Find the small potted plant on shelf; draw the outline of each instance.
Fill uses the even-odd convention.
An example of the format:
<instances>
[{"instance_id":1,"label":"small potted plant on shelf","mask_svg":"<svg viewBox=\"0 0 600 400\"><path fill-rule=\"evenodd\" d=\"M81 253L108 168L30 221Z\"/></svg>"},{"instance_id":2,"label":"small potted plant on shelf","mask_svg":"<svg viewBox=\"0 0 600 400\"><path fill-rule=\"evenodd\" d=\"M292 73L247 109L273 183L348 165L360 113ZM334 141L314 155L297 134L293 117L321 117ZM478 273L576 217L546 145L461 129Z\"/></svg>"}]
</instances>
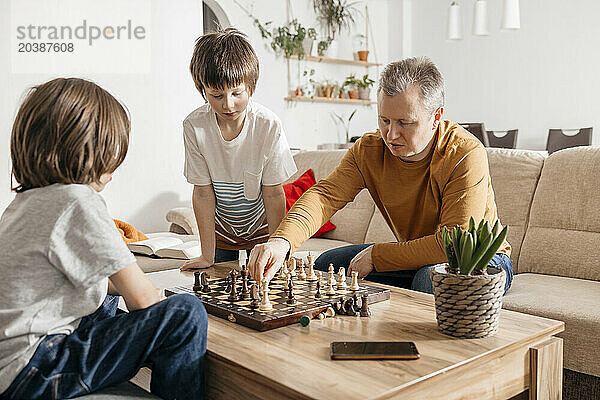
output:
<instances>
[{"instance_id":1,"label":"small potted plant on shelf","mask_svg":"<svg viewBox=\"0 0 600 400\"><path fill-rule=\"evenodd\" d=\"M366 100L370 99L370 89L373 85L375 81L369 78L368 74L365 74L362 79L363 80L357 80L356 84L358 88L358 98Z\"/></svg>"},{"instance_id":2,"label":"small potted plant on shelf","mask_svg":"<svg viewBox=\"0 0 600 400\"><path fill-rule=\"evenodd\" d=\"M336 35L344 28L349 29L352 24L354 24L357 11L355 2L348 2L348 0L313 0L313 7L318 19L327 30L327 36L329 39L327 54L330 57L337 57L337 46Z\"/></svg>"},{"instance_id":3,"label":"small potted plant on shelf","mask_svg":"<svg viewBox=\"0 0 600 400\"><path fill-rule=\"evenodd\" d=\"M488 222L483 220L476 226L473 217L470 218L468 230L463 230L459 225L449 231L445 226L442 230L442 240L448 262L435 266L431 271L438 328L443 333L460 338L479 338L494 335L498 328L498 318L501 307L507 273L503 269L488 265L507 236L507 226L502 229L498 220L492 229Z\"/></svg>"},{"instance_id":4,"label":"small potted plant on shelf","mask_svg":"<svg viewBox=\"0 0 600 400\"><path fill-rule=\"evenodd\" d=\"M262 37L266 39L271 39L270 47L276 52L282 51L285 57L290 57L293 55L297 55L299 59L303 58L305 54L311 54L313 40L317 38L317 34L315 28L306 28L295 19L289 23L279 27L273 28L272 32L269 30L271 23L270 21L262 25L257 18L253 17L255 25L259 28Z\"/></svg>"},{"instance_id":5,"label":"small potted plant on shelf","mask_svg":"<svg viewBox=\"0 0 600 400\"><path fill-rule=\"evenodd\" d=\"M358 97L358 89L359 85L361 82L361 80L357 79L354 74L347 76L343 84L344 87L348 88L348 97L351 99L357 99Z\"/></svg>"},{"instance_id":6,"label":"small potted plant on shelf","mask_svg":"<svg viewBox=\"0 0 600 400\"><path fill-rule=\"evenodd\" d=\"M366 62L368 61L368 57L369 53L368 48L368 40L367 36L362 34L355 35L358 39L359 43L357 52L358 60Z\"/></svg>"},{"instance_id":7,"label":"small potted plant on shelf","mask_svg":"<svg viewBox=\"0 0 600 400\"><path fill-rule=\"evenodd\" d=\"M302 74L302 81L298 88L301 94L295 96L300 96L313 97L315 92L314 91L314 83L316 83L312 78L316 70L312 69L310 71L304 70Z\"/></svg>"}]
</instances>

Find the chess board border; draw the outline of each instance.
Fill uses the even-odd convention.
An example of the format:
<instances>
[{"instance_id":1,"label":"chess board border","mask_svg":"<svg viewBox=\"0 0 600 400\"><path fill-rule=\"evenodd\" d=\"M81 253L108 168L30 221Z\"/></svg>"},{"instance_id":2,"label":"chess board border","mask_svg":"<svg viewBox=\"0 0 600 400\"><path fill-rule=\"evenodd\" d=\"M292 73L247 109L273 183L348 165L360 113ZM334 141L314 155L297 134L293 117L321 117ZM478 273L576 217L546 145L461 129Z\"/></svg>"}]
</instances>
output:
<instances>
[{"instance_id":1,"label":"chess board border","mask_svg":"<svg viewBox=\"0 0 600 400\"><path fill-rule=\"evenodd\" d=\"M390 298L390 290L383 288L368 285L361 282L361 289L352 294L337 294L333 296L328 296L323 293L323 297L317 300L314 306L309 305L305 305L300 302L297 310L293 310L271 318L256 318L249 314L249 309L242 312L232 309L236 307L236 302L226 303L226 306L216 304L215 292L204 294L199 292L195 292L190 288L183 286L178 286L165 289L165 294L167 297L172 295L185 293L194 295L200 299L204 305L207 313L215 316L246 327L260 331L265 331L300 322L301 317L305 315L312 319L320 313L324 311L335 303L351 297L356 293L360 297L366 292L368 296L368 305L387 300ZM219 279L210 279L211 284L221 287L226 278Z\"/></svg>"}]
</instances>

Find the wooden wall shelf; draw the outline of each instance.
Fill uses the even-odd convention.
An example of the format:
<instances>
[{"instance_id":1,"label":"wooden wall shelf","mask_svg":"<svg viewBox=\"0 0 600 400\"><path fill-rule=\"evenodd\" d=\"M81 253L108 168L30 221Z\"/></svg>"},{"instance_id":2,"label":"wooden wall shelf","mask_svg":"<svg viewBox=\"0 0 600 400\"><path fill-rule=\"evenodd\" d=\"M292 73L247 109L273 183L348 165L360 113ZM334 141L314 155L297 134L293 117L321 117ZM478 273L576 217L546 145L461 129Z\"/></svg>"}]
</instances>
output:
<instances>
[{"instance_id":1,"label":"wooden wall shelf","mask_svg":"<svg viewBox=\"0 0 600 400\"><path fill-rule=\"evenodd\" d=\"M332 58L321 56L316 56L304 55L303 60L319 62L335 63L340 64L346 64L364 66L366 67L371 66L381 66L381 64L355 60L342 59ZM298 55L293 55L288 58L293 59L298 59Z\"/></svg>"},{"instance_id":2,"label":"wooden wall shelf","mask_svg":"<svg viewBox=\"0 0 600 400\"><path fill-rule=\"evenodd\" d=\"M336 98L322 97L293 96L288 96L283 99L288 101L311 102L319 102L332 103L351 104L364 105L369 106L376 103L375 101L359 99Z\"/></svg>"}]
</instances>

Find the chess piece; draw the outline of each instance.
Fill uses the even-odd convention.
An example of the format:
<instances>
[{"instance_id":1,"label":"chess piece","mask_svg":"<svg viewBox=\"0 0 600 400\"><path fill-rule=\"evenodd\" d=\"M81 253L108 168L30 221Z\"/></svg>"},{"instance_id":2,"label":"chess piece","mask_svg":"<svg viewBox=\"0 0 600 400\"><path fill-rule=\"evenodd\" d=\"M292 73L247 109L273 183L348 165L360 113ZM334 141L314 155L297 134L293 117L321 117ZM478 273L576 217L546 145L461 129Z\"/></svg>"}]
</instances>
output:
<instances>
[{"instance_id":1,"label":"chess piece","mask_svg":"<svg viewBox=\"0 0 600 400\"><path fill-rule=\"evenodd\" d=\"M194 292L200 292L202 288L200 281L200 273L199 271L195 271L194 274L194 281L193 288L192 288Z\"/></svg>"},{"instance_id":2,"label":"chess piece","mask_svg":"<svg viewBox=\"0 0 600 400\"><path fill-rule=\"evenodd\" d=\"M329 281L328 289L326 293L326 295L331 296L335 295L336 293L335 287L336 283L335 279Z\"/></svg>"},{"instance_id":3,"label":"chess piece","mask_svg":"<svg viewBox=\"0 0 600 400\"><path fill-rule=\"evenodd\" d=\"M231 290L229 295L228 298L230 301L235 301L239 300L237 289L237 278L238 274L236 270L232 270L230 273Z\"/></svg>"},{"instance_id":4,"label":"chess piece","mask_svg":"<svg viewBox=\"0 0 600 400\"><path fill-rule=\"evenodd\" d=\"M202 271L200 274L201 290L204 293L209 293L211 290L208 280L209 276L208 275L205 271Z\"/></svg>"},{"instance_id":5,"label":"chess piece","mask_svg":"<svg viewBox=\"0 0 600 400\"><path fill-rule=\"evenodd\" d=\"M287 262L283 262L283 264L281 268L280 269L280 276L279 274L280 279L286 279L286 278L288 274Z\"/></svg>"},{"instance_id":6,"label":"chess piece","mask_svg":"<svg viewBox=\"0 0 600 400\"><path fill-rule=\"evenodd\" d=\"M327 285L330 286L332 285L332 281L334 285L336 281L335 277L335 273L333 264L331 264L329 265L328 274L328 278Z\"/></svg>"},{"instance_id":7,"label":"chess piece","mask_svg":"<svg viewBox=\"0 0 600 400\"><path fill-rule=\"evenodd\" d=\"M283 291L287 296L289 289L289 283L291 280L292 279L290 275L289 274L285 277L285 281L283 285Z\"/></svg>"},{"instance_id":8,"label":"chess piece","mask_svg":"<svg viewBox=\"0 0 600 400\"><path fill-rule=\"evenodd\" d=\"M260 297L257 285L255 282L250 288L250 296L251 300L250 307L254 309L259 308L260 304Z\"/></svg>"},{"instance_id":9,"label":"chess piece","mask_svg":"<svg viewBox=\"0 0 600 400\"><path fill-rule=\"evenodd\" d=\"M350 297L349 297L342 302L342 306L343 314L350 316L354 316L358 314L357 313L355 309L355 303L354 298Z\"/></svg>"},{"instance_id":10,"label":"chess piece","mask_svg":"<svg viewBox=\"0 0 600 400\"><path fill-rule=\"evenodd\" d=\"M225 291L225 293L230 293L231 289L231 281L230 276L227 276L225 279L226 286Z\"/></svg>"},{"instance_id":11,"label":"chess piece","mask_svg":"<svg viewBox=\"0 0 600 400\"><path fill-rule=\"evenodd\" d=\"M331 307L328 307L325 312L325 317L331 318L329 317L334 317L336 313L335 314L335 310Z\"/></svg>"},{"instance_id":12,"label":"chess piece","mask_svg":"<svg viewBox=\"0 0 600 400\"><path fill-rule=\"evenodd\" d=\"M247 254L246 250L239 250L238 253L238 264L241 270L247 269Z\"/></svg>"},{"instance_id":13,"label":"chess piece","mask_svg":"<svg viewBox=\"0 0 600 400\"><path fill-rule=\"evenodd\" d=\"M300 260L300 266L299 270L298 279L302 280L306 280L307 276L305 269L304 261L302 260Z\"/></svg>"},{"instance_id":14,"label":"chess piece","mask_svg":"<svg viewBox=\"0 0 600 400\"><path fill-rule=\"evenodd\" d=\"M265 277L263 278L261 286L263 287L262 296L261 302L259 306L259 311L270 311L274 308L273 307L268 296L269 291L268 282Z\"/></svg>"},{"instance_id":15,"label":"chess piece","mask_svg":"<svg viewBox=\"0 0 600 400\"><path fill-rule=\"evenodd\" d=\"M317 280L317 275L315 274L314 267L314 261L313 263L312 255L309 253L307 257L308 263L308 274L306 280L312 282L313 282Z\"/></svg>"},{"instance_id":16,"label":"chess piece","mask_svg":"<svg viewBox=\"0 0 600 400\"><path fill-rule=\"evenodd\" d=\"M293 305L297 303L297 301L294 295L293 285L293 281L290 277L290 279L288 282L288 297L286 301L286 304L291 305Z\"/></svg>"},{"instance_id":17,"label":"chess piece","mask_svg":"<svg viewBox=\"0 0 600 400\"><path fill-rule=\"evenodd\" d=\"M291 277L295 277L297 276L296 269L296 259L292 257L290 260L290 267L289 274Z\"/></svg>"},{"instance_id":18,"label":"chess piece","mask_svg":"<svg viewBox=\"0 0 600 400\"><path fill-rule=\"evenodd\" d=\"M245 268L240 271L242 282L242 289L240 297L240 299L245 300L247 300L249 297L248 280L248 276L249 272L247 268Z\"/></svg>"},{"instance_id":19,"label":"chess piece","mask_svg":"<svg viewBox=\"0 0 600 400\"><path fill-rule=\"evenodd\" d=\"M321 282L322 281L318 280L316 286L315 298L317 298L317 299L322 297L321 290Z\"/></svg>"},{"instance_id":20,"label":"chess piece","mask_svg":"<svg viewBox=\"0 0 600 400\"><path fill-rule=\"evenodd\" d=\"M351 273L352 281L351 279L351 284L349 289L352 291L356 291L360 290L360 287L358 283L358 272L356 271L352 271Z\"/></svg>"},{"instance_id":21,"label":"chess piece","mask_svg":"<svg viewBox=\"0 0 600 400\"><path fill-rule=\"evenodd\" d=\"M335 314L343 314L343 305L341 301L337 301L331 304L333 311L334 309Z\"/></svg>"},{"instance_id":22,"label":"chess piece","mask_svg":"<svg viewBox=\"0 0 600 400\"><path fill-rule=\"evenodd\" d=\"M368 294L364 294L362 297L362 303L360 311L360 316L363 317L369 317L371 316L371 312L368 306Z\"/></svg>"},{"instance_id":23,"label":"chess piece","mask_svg":"<svg viewBox=\"0 0 600 400\"><path fill-rule=\"evenodd\" d=\"M346 280L345 269L344 267L340 267L338 273L337 289L344 289L347 287Z\"/></svg>"}]
</instances>

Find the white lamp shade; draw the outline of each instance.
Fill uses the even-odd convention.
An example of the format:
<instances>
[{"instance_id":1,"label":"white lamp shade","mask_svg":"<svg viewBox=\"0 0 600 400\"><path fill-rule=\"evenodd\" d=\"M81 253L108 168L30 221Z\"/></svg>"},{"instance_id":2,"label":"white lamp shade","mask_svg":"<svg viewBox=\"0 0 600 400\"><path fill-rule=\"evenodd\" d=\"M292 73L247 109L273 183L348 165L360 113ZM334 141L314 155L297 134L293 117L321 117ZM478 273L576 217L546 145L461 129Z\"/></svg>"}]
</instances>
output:
<instances>
[{"instance_id":1,"label":"white lamp shade","mask_svg":"<svg viewBox=\"0 0 600 400\"><path fill-rule=\"evenodd\" d=\"M501 25L502 29L520 29L520 19L519 0L504 0L504 3L502 19L502 23Z\"/></svg>"},{"instance_id":2,"label":"white lamp shade","mask_svg":"<svg viewBox=\"0 0 600 400\"><path fill-rule=\"evenodd\" d=\"M489 35L489 29L487 9L487 0L476 0L474 8L473 27L473 34L481 36Z\"/></svg>"},{"instance_id":3,"label":"white lamp shade","mask_svg":"<svg viewBox=\"0 0 600 400\"><path fill-rule=\"evenodd\" d=\"M457 2L452 2L449 9L448 18L448 24L447 39L452 40L458 40L462 39L462 33L460 17L460 7Z\"/></svg>"}]
</instances>

